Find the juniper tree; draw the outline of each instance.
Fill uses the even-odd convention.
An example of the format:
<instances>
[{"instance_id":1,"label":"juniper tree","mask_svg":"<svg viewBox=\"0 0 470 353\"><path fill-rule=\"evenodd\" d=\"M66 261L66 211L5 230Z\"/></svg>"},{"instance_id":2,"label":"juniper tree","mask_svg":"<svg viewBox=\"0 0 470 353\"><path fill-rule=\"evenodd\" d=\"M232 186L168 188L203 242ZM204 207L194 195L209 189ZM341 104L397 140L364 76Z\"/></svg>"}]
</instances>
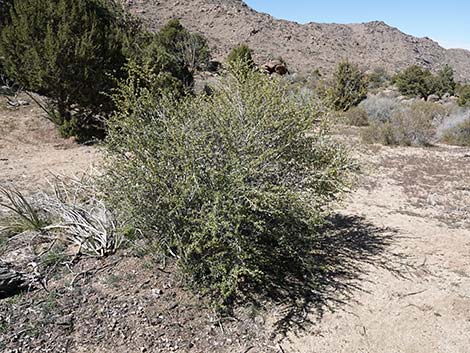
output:
<instances>
[{"instance_id":1,"label":"juniper tree","mask_svg":"<svg viewBox=\"0 0 470 353\"><path fill-rule=\"evenodd\" d=\"M99 118L108 115L113 109L113 101L105 94L115 85L111 76L119 76L126 59L123 48L125 34L121 28L115 7L111 8L108 2L99 0L77 0L72 2L65 0L13 0L10 15L10 20L1 31L0 46L6 73L27 89L49 97L52 109L51 117L60 127L64 135L82 134L87 135L91 132L103 128Z\"/></svg>"},{"instance_id":2,"label":"juniper tree","mask_svg":"<svg viewBox=\"0 0 470 353\"><path fill-rule=\"evenodd\" d=\"M346 111L350 108L359 104L367 95L367 81L365 76L357 66L346 60L339 63L334 73L332 85L328 92L328 96L330 103L335 110L341 111Z\"/></svg>"},{"instance_id":3,"label":"juniper tree","mask_svg":"<svg viewBox=\"0 0 470 353\"><path fill-rule=\"evenodd\" d=\"M172 19L156 34L150 49L156 53L164 51L166 56L162 58L162 55L153 56L159 59L161 64L163 58L166 63L166 71L171 72L173 76L181 80L186 87L191 87L193 83L193 75L196 70L205 68L209 60L210 54L206 39L200 34L190 32L176 19Z\"/></svg>"},{"instance_id":4,"label":"juniper tree","mask_svg":"<svg viewBox=\"0 0 470 353\"><path fill-rule=\"evenodd\" d=\"M403 71L397 74L394 78L394 82L401 94L410 97L419 97L427 99L427 98L432 92L432 73L428 70L416 65L412 65Z\"/></svg>"},{"instance_id":5,"label":"juniper tree","mask_svg":"<svg viewBox=\"0 0 470 353\"><path fill-rule=\"evenodd\" d=\"M442 69L438 71L437 75L435 77L434 82L433 93L437 94L440 97L444 96L446 93L452 95L455 93L456 85L454 78L454 70L449 65L445 65Z\"/></svg>"}]
</instances>

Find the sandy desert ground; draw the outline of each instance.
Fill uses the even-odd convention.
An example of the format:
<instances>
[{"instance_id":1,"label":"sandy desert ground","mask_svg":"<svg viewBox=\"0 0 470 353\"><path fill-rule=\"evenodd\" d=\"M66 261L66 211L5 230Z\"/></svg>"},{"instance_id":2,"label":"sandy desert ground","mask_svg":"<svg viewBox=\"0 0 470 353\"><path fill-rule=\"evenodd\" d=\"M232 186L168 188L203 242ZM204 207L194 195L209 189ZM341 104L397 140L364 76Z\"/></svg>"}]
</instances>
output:
<instances>
[{"instance_id":1,"label":"sandy desert ground","mask_svg":"<svg viewBox=\"0 0 470 353\"><path fill-rule=\"evenodd\" d=\"M143 260L124 254L104 260L85 259L51 280L47 291L42 289L0 302L0 316L6 318L0 328L0 348L8 352L211 352L384 353L468 353L470 347L470 149L445 146L426 148L398 148L360 145L357 130L348 128L344 135L355 156L361 163L362 172L332 218L335 236L330 239L325 259L333 268L324 279L317 293L317 301L303 317L278 325L283 314L277 305L269 310L242 316L242 320L227 320L221 325L207 308L198 308L197 300L173 283L166 273L149 269ZM78 145L57 135L38 107L33 104L11 110L1 101L0 116L0 184L12 183L28 193L46 187L46 178L51 172L72 175L86 171L90 166L99 164L101 153L99 147ZM25 244L19 241L0 254L5 260L12 259L11 247ZM287 337L270 335L280 327L286 332ZM74 286L64 286L78 274L85 274L74 281ZM89 265L100 270L85 272Z\"/></svg>"}]
</instances>

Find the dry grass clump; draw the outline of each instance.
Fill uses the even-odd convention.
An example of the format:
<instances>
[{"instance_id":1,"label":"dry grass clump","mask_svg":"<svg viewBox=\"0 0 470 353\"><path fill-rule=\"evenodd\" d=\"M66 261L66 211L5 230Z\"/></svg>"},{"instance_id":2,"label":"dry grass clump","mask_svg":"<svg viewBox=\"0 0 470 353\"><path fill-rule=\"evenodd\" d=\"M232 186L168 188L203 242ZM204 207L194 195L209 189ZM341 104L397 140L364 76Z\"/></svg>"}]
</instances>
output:
<instances>
[{"instance_id":1,"label":"dry grass clump","mask_svg":"<svg viewBox=\"0 0 470 353\"><path fill-rule=\"evenodd\" d=\"M13 187L4 186L0 186L0 208L6 209L8 213L0 219L0 231L10 233L19 233L30 230L33 231L42 231L44 227L48 224L48 221L44 214L41 214L40 205L32 200L27 199L21 192Z\"/></svg>"},{"instance_id":2,"label":"dry grass clump","mask_svg":"<svg viewBox=\"0 0 470 353\"><path fill-rule=\"evenodd\" d=\"M470 109L461 110L454 113L443 119L438 127L437 131L437 135L440 141L448 144L464 146L470 146Z\"/></svg>"},{"instance_id":3,"label":"dry grass clump","mask_svg":"<svg viewBox=\"0 0 470 353\"><path fill-rule=\"evenodd\" d=\"M389 97L384 97L378 95L367 97L369 98L360 103L359 107L363 109L366 112L368 119L371 123L378 122L385 122L390 120L395 113L405 110L405 105L396 99Z\"/></svg>"},{"instance_id":4,"label":"dry grass clump","mask_svg":"<svg viewBox=\"0 0 470 353\"><path fill-rule=\"evenodd\" d=\"M116 215L107 208L91 184L86 185L83 180L68 179L55 177L52 184L53 190L52 194L40 193L32 197L26 197L14 187L0 187L0 206L8 211L0 218L3 226L0 230L9 234L17 234L27 231L34 231L48 234L53 238L64 240L69 244L77 246L80 252L99 257L113 253L123 244L124 240L121 223Z\"/></svg>"},{"instance_id":5,"label":"dry grass clump","mask_svg":"<svg viewBox=\"0 0 470 353\"><path fill-rule=\"evenodd\" d=\"M81 180L55 178L52 184L54 192L52 196L46 196L43 201L44 208L58 221L45 229L50 230L61 230L64 234L68 242L77 245L80 252L86 253L97 257L108 255L113 253L120 248L124 241L124 237L116 214L110 211L101 199L91 183L86 184Z\"/></svg>"},{"instance_id":6,"label":"dry grass clump","mask_svg":"<svg viewBox=\"0 0 470 353\"><path fill-rule=\"evenodd\" d=\"M436 135L436 128L450 113L450 109L439 104L435 103L420 101L416 101L409 103L402 103L390 98L373 98L363 103L363 107L368 113L370 126L362 132L363 140L367 143L380 143L386 145L419 146L429 146L438 141Z\"/></svg>"},{"instance_id":7,"label":"dry grass clump","mask_svg":"<svg viewBox=\"0 0 470 353\"><path fill-rule=\"evenodd\" d=\"M367 126L369 125L369 121L367 112L361 107L353 107L346 112L344 116L345 122L350 125L355 126L361 127L362 126Z\"/></svg>"}]
</instances>

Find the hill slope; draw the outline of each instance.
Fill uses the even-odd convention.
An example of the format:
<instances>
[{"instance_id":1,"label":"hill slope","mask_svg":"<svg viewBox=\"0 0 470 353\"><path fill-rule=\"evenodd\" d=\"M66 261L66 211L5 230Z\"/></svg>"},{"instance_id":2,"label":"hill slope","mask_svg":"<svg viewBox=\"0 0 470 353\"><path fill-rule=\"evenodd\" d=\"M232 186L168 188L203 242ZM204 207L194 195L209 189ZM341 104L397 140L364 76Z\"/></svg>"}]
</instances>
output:
<instances>
[{"instance_id":1,"label":"hill slope","mask_svg":"<svg viewBox=\"0 0 470 353\"><path fill-rule=\"evenodd\" d=\"M246 43L255 50L257 59L261 62L270 58L282 56L294 71L303 72L310 72L317 68L324 72L330 72L339 60L346 58L361 65L365 70L381 66L391 72L395 72L413 64L417 64L435 70L448 63L454 67L458 80L470 80L470 51L462 50L446 50L429 38L416 38L378 21L359 24L328 24L310 23L303 25L293 22L276 19L269 15L257 12L249 7L241 0L128 0L131 11L144 19L153 30L157 30L170 18L179 18L185 26L191 30L203 33L210 41L216 59L223 59L232 47L242 42Z\"/></svg>"}]
</instances>

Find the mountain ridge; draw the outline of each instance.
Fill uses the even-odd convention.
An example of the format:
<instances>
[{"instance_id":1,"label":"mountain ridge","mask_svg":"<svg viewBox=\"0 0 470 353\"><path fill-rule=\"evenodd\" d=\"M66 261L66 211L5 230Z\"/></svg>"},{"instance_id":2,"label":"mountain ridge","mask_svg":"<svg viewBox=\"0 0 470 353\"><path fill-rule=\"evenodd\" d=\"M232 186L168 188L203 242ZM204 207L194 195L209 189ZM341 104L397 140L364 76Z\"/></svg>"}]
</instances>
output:
<instances>
[{"instance_id":1,"label":"mountain ridge","mask_svg":"<svg viewBox=\"0 0 470 353\"><path fill-rule=\"evenodd\" d=\"M281 57L286 61L293 72L308 73L318 69L323 73L330 74L339 61L346 58L358 64L366 71L383 68L392 74L414 64L436 71L447 63L454 68L456 79L462 81L470 81L470 51L463 49L446 49L428 37L419 38L405 33L381 21L351 24L320 23L312 22L304 24L276 18L268 14L258 12L240 0L128 0L129 10L143 19L150 29L156 31L172 18L178 18L188 29L201 33L207 37L216 60L223 60L231 48L241 43L247 43L254 51L256 60L261 63L273 58Z\"/></svg>"}]
</instances>

